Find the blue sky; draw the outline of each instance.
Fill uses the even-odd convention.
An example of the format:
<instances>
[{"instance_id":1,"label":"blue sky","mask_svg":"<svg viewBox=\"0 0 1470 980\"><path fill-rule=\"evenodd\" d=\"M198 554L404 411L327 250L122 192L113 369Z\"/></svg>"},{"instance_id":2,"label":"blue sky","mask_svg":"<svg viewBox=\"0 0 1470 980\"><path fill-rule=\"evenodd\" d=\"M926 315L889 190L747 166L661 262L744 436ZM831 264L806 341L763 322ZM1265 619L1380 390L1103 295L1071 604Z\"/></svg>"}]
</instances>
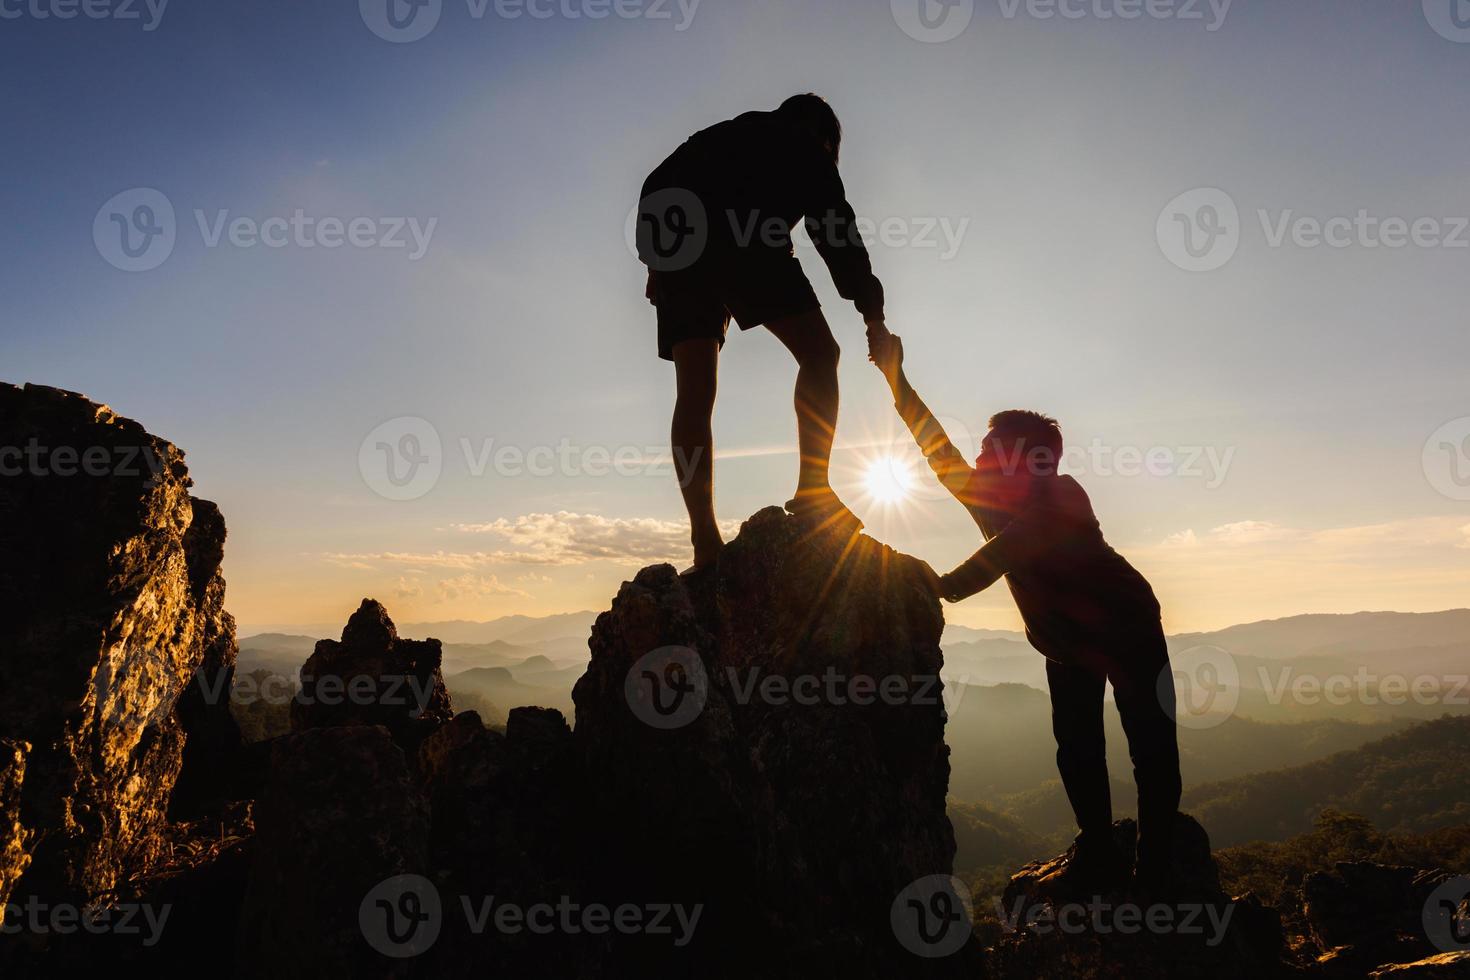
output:
<instances>
[{"instance_id":1,"label":"blue sky","mask_svg":"<svg viewBox=\"0 0 1470 980\"><path fill-rule=\"evenodd\" d=\"M1129 0L1092 0L1046 18L1047 5L977 0L970 25L953 40L927 44L901 29L904 1L623 3L627 15L590 19L598 0L559 0L550 17L510 17L447 0L427 37L405 44L379 38L354 3L168 3L157 20L38 17L54 0L0 0L1 163L0 378L82 390L186 448L199 494L220 501L230 524L230 605L245 625L335 621L373 594L403 620L603 608L619 583L652 558L687 560L678 492L667 472L588 476L602 452L655 450L666 443L673 373L654 356L653 319L623 229L644 174L694 129L807 89L827 95L845 123L844 174L857 212L893 230L872 252L915 382L936 410L975 431L999 408L1035 406L1060 417L1070 446L1102 448L1079 469L1111 540L1153 578L1172 628L1192 629L1297 612L1464 605L1470 521L1450 446L1470 433L1467 390L1470 233L1469 126L1470 45L1428 4L1256 3L1157 5L1172 16L1119 18ZM882 507L864 494L866 468L889 453L911 463L879 377L864 360L860 323L807 247L800 253L845 351L836 476L875 536L947 568L979 545L964 513L918 474L909 500ZM759 330L730 338L716 419L718 514L731 522L789 496L795 468L789 356ZM366 219L379 241L399 222L430 231L422 257L407 248L210 245L209 228L244 217L254 226L299 213L313 221ZM139 187L160 191L175 211L176 245L156 269L118 270L92 237L99 208ZM439 438L438 480L411 500L386 499L358 457L369 432L423 418ZM1220 189L1239 213L1229 260L1206 272L1181 269L1160 212L1200 188ZM487 446L570 457L546 476L475 461ZM1012 626L1010 602L1000 589L949 610L959 623ZM1340 247L1313 243L1311 223L1362 214ZM1420 243L1379 245L1384 219L1421 224ZM1155 474L1127 475L1118 453L1165 451Z\"/></svg>"}]
</instances>

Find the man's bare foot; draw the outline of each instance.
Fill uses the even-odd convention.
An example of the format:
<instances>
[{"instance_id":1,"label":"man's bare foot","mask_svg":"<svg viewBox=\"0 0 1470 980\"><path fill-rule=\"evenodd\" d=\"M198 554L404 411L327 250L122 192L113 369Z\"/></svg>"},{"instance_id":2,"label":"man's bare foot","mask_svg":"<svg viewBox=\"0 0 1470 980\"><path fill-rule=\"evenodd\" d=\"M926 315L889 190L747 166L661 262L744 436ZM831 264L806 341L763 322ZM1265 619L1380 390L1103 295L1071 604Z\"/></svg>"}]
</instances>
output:
<instances>
[{"instance_id":1,"label":"man's bare foot","mask_svg":"<svg viewBox=\"0 0 1470 980\"><path fill-rule=\"evenodd\" d=\"M864 528L862 521L846 507L830 487L799 489L797 495L785 504L785 509L800 521L820 530L843 531L853 536Z\"/></svg>"}]
</instances>

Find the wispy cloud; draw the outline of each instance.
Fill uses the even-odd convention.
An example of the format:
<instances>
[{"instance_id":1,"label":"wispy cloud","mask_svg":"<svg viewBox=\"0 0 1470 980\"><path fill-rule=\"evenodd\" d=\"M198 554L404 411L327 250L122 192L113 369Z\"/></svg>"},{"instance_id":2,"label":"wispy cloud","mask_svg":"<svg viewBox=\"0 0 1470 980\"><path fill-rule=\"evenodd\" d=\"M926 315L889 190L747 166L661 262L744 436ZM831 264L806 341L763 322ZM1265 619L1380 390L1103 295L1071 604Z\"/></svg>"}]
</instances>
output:
<instances>
[{"instance_id":1,"label":"wispy cloud","mask_svg":"<svg viewBox=\"0 0 1470 980\"><path fill-rule=\"evenodd\" d=\"M608 561L636 564L685 561L689 557L688 526L685 522L646 518L614 518L562 511L554 514L538 513L486 523L452 525L453 529L462 534L487 535L501 539L509 547L492 553L498 561L547 565L574 565L597 561ZM726 525L726 533L733 533L737 526L734 522Z\"/></svg>"},{"instance_id":2,"label":"wispy cloud","mask_svg":"<svg viewBox=\"0 0 1470 980\"><path fill-rule=\"evenodd\" d=\"M486 577L470 573L453 578L441 580L437 583L436 590L439 601L451 601L468 598L484 598L496 596L509 596L529 598L529 593L513 587L502 584L496 575Z\"/></svg>"},{"instance_id":3,"label":"wispy cloud","mask_svg":"<svg viewBox=\"0 0 1470 980\"><path fill-rule=\"evenodd\" d=\"M575 566L601 561L633 565L688 561L690 552L688 523L652 518L616 518L562 511L555 513L535 513L486 523L450 525L458 535L490 537L498 547L489 550L412 552L328 553L321 558L339 566L357 569L393 568L410 570L439 569L474 573L497 565ZM738 522L728 522L721 527L730 536L738 529ZM525 581L547 581L544 576Z\"/></svg>"},{"instance_id":4,"label":"wispy cloud","mask_svg":"<svg viewBox=\"0 0 1470 980\"><path fill-rule=\"evenodd\" d=\"M1164 604L1166 622L1225 625L1229 622L1308 612L1350 612L1365 609L1423 610L1464 606L1467 580L1464 552L1470 548L1470 527L1462 516L1413 518L1374 524L1310 529L1257 520L1237 521L1202 530L1184 529L1151 546L1123 549L1150 579Z\"/></svg>"}]
</instances>

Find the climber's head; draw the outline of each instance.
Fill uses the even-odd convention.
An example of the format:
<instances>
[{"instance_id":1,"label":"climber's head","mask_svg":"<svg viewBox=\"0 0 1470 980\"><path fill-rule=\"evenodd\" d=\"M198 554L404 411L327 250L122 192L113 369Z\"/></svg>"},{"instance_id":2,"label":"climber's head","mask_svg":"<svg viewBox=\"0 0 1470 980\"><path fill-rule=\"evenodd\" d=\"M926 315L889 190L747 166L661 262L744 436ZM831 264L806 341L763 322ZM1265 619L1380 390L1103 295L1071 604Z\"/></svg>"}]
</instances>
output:
<instances>
[{"instance_id":1,"label":"climber's head","mask_svg":"<svg viewBox=\"0 0 1470 980\"><path fill-rule=\"evenodd\" d=\"M983 440L980 454L976 461L976 470L983 476L995 481L997 490L1006 501L1019 501L1026 497L1034 479L1055 476L1064 449L1058 420L1037 412L1024 410L1009 410L994 415L989 422L989 430Z\"/></svg>"},{"instance_id":2,"label":"climber's head","mask_svg":"<svg viewBox=\"0 0 1470 980\"><path fill-rule=\"evenodd\" d=\"M835 163L839 160L842 132L841 123L830 105L821 97L810 92L789 97L777 110L778 114L789 119L797 126L809 132L817 138Z\"/></svg>"}]
</instances>

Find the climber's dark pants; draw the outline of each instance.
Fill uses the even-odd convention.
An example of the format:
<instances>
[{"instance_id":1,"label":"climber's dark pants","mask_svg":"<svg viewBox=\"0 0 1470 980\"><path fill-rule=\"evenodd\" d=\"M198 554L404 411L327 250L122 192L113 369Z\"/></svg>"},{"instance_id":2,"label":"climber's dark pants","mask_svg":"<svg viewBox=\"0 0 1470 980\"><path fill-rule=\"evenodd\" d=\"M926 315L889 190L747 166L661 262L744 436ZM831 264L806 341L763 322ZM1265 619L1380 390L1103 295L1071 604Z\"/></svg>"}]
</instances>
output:
<instances>
[{"instance_id":1,"label":"climber's dark pants","mask_svg":"<svg viewBox=\"0 0 1470 980\"><path fill-rule=\"evenodd\" d=\"M1170 837L1182 790L1174 713L1174 689L1162 630L1156 635L1079 658L1086 666L1046 662L1059 772L1080 829L1086 836L1106 835L1113 821L1106 759L1103 717L1105 682L1111 682L1133 765L1138 795L1140 863L1168 860Z\"/></svg>"}]
</instances>

